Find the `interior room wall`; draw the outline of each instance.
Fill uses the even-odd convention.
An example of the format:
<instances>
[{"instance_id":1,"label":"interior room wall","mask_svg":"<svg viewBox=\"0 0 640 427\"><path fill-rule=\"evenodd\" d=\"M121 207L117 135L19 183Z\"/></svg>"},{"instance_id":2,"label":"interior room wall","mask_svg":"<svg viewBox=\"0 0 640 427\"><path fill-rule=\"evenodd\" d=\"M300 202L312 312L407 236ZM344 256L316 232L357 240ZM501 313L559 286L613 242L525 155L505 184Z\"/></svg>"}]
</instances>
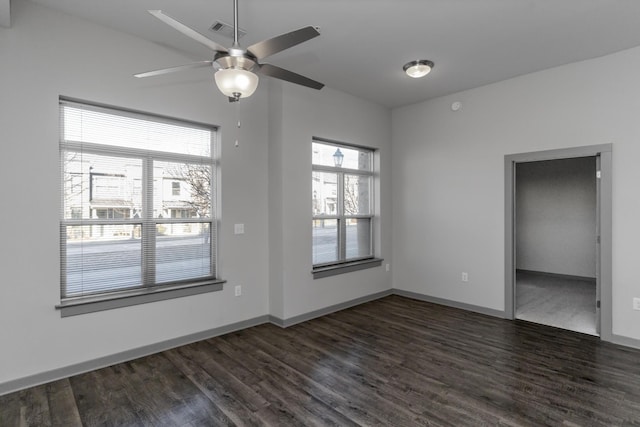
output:
<instances>
[{"instance_id":1,"label":"interior room wall","mask_svg":"<svg viewBox=\"0 0 640 427\"><path fill-rule=\"evenodd\" d=\"M597 202L596 179L596 157L584 157L580 158L521 163L516 165L516 268L526 270L575 276L595 278L596 270L596 214Z\"/></svg>"},{"instance_id":2,"label":"interior room wall","mask_svg":"<svg viewBox=\"0 0 640 427\"><path fill-rule=\"evenodd\" d=\"M636 275L640 206L636 183L640 181L640 169L636 167L640 154L640 120L640 83L636 71L640 66L640 47L595 59L570 64L393 110L392 115L393 161L392 165L394 257L393 284L395 288L496 310L504 310L504 187L504 155L606 143L613 143L613 333L631 339L640 340L640 312L632 310L632 298L640 296L640 289ZM460 110L452 112L451 105L455 100L463 103ZM469 282L461 282L461 272L469 272Z\"/></svg>"},{"instance_id":3,"label":"interior room wall","mask_svg":"<svg viewBox=\"0 0 640 427\"><path fill-rule=\"evenodd\" d=\"M270 240L270 251L278 262L271 264L272 271L271 296L283 301L271 301L271 307L283 307L281 314L274 310L273 315L284 320L391 289L391 274L382 266L314 280L312 272L311 145L312 138L317 137L374 148L376 153L376 213L374 224L374 243L376 255L391 264L391 162L390 113L388 109L327 87L317 91L271 80L270 99L270 113L276 120L270 123L272 132L279 137L271 141L269 156L277 157L273 164L279 166L270 169L270 180L281 183L281 191L270 192L270 213L273 229L282 231L281 236Z\"/></svg>"}]
</instances>

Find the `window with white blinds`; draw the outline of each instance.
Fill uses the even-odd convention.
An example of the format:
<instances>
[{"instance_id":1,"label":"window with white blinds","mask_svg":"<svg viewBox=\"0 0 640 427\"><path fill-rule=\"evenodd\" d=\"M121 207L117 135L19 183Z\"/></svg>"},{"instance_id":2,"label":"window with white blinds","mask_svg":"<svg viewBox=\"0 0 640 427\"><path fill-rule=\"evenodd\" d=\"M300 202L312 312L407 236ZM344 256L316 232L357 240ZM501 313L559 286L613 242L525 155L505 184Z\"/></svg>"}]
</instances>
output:
<instances>
[{"instance_id":1,"label":"window with white blinds","mask_svg":"<svg viewBox=\"0 0 640 427\"><path fill-rule=\"evenodd\" d=\"M61 99L60 104L61 218L60 227L61 257L61 300L110 295L133 290L155 292L160 288L211 283L216 281L216 220L215 216L216 164L215 153L216 127Z\"/></svg>"}]
</instances>

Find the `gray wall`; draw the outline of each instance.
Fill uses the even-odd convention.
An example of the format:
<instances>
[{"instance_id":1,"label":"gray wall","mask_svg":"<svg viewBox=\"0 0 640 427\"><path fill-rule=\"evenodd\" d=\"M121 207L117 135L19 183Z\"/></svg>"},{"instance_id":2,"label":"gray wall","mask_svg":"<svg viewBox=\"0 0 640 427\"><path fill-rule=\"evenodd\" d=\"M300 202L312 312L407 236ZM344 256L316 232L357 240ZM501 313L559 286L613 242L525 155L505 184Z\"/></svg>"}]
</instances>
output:
<instances>
[{"instance_id":1,"label":"gray wall","mask_svg":"<svg viewBox=\"0 0 640 427\"><path fill-rule=\"evenodd\" d=\"M390 289L391 273L380 267L314 280L312 276L311 235L312 211L309 201L312 193L311 174L311 137L320 137L375 148L375 185L377 197L375 201L374 238L375 254L391 264L391 173L390 110L326 87L311 98L308 90L298 86L274 81L271 86L269 113L274 119L269 124L274 135L269 155L273 160L269 178L271 185L282 185L270 193L269 210L272 230L279 232L279 237L270 238L271 271L270 300L271 314L283 320L364 296Z\"/></svg>"},{"instance_id":2,"label":"gray wall","mask_svg":"<svg viewBox=\"0 0 640 427\"><path fill-rule=\"evenodd\" d=\"M522 163L516 164L516 268L543 272L595 278L596 252L596 157L579 158Z\"/></svg>"},{"instance_id":3,"label":"gray wall","mask_svg":"<svg viewBox=\"0 0 640 427\"><path fill-rule=\"evenodd\" d=\"M637 238L640 234L640 200L638 194L640 147L640 82L637 72L640 67L640 47L603 57L546 70L425 102L392 110L392 154L394 288L498 310L505 308L504 155L609 143L613 144L612 169L613 196L612 217L613 225L612 322L613 334L640 340L640 311L632 310L632 297L640 297L637 275L638 255ZM453 101L462 101L462 109L456 112L450 110ZM461 271L469 272L469 283L460 281Z\"/></svg>"}]
</instances>

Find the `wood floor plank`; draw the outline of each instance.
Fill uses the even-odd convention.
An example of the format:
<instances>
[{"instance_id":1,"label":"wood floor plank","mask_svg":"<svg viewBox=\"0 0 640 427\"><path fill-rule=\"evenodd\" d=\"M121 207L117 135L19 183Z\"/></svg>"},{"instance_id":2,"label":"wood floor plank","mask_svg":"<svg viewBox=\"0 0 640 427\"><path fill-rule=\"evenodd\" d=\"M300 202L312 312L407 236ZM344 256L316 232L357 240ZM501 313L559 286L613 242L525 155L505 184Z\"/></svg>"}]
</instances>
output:
<instances>
[{"instance_id":1,"label":"wood floor plank","mask_svg":"<svg viewBox=\"0 0 640 427\"><path fill-rule=\"evenodd\" d=\"M0 426L16 426L25 425L20 423L21 417L21 410L22 406L20 403L20 397L26 390L21 391L5 395L0 396Z\"/></svg>"},{"instance_id":2,"label":"wood floor plank","mask_svg":"<svg viewBox=\"0 0 640 427\"><path fill-rule=\"evenodd\" d=\"M196 352L191 352L186 348L181 348L177 350L182 357L191 357L194 363L199 364L202 369L208 373L226 390L241 398L243 404L250 410L255 412L268 405L268 401L257 392L257 383L262 379L244 367L243 358L230 358L223 352L218 349L217 345L212 345L208 343L203 343L202 351Z\"/></svg>"},{"instance_id":3,"label":"wood floor plank","mask_svg":"<svg viewBox=\"0 0 640 427\"><path fill-rule=\"evenodd\" d=\"M394 364L387 366L379 366L375 361L379 358L374 353L373 362L368 365L370 371L381 372L388 380L381 386L379 393L388 399L414 410L420 415L429 419L437 419L442 410L443 405L447 405L448 401L445 397L452 394L451 387L434 377L423 374L422 371L429 372L432 368L432 364L408 370L405 363ZM446 420L456 425L472 422L477 422L495 425L505 420L488 409L477 405L469 410L462 410L463 405L459 405L461 399L457 398L449 408ZM397 353L397 348L388 347L378 349L378 353ZM315 325L311 328L317 331L323 330ZM325 340L330 337L329 329L327 331ZM403 393L397 393L396 390L403 390ZM314 336L314 341L319 340ZM361 359L361 363L367 361Z\"/></svg>"},{"instance_id":4,"label":"wood floor plank","mask_svg":"<svg viewBox=\"0 0 640 427\"><path fill-rule=\"evenodd\" d=\"M125 363L72 377L70 381L83 426L125 426L144 425L139 417L128 397L123 391L124 384L127 380L126 376L120 374Z\"/></svg>"},{"instance_id":5,"label":"wood floor plank","mask_svg":"<svg viewBox=\"0 0 640 427\"><path fill-rule=\"evenodd\" d=\"M133 369L133 375L130 376L126 389L130 397L130 401L134 403L145 424L156 425L167 421L172 425L192 424L197 425L229 425L233 424L226 415L195 386L164 354L156 354L143 359L129 362ZM157 410L162 407L162 411Z\"/></svg>"},{"instance_id":6,"label":"wood floor plank","mask_svg":"<svg viewBox=\"0 0 640 427\"><path fill-rule=\"evenodd\" d=\"M421 426L640 426L640 350L600 342L596 337L520 321L510 321L397 296L390 296L284 329L266 324L0 397L0 426L204 426L208 425L273 426L326 425L349 426Z\"/></svg>"},{"instance_id":7,"label":"wood floor plank","mask_svg":"<svg viewBox=\"0 0 640 427\"><path fill-rule=\"evenodd\" d=\"M419 425L423 422L403 404L398 405L397 399L388 400L380 396L378 391L386 380L384 377L374 375L370 379L366 370L354 363L350 363L340 356L333 354L322 347L318 348L310 345L315 339L308 340L302 336L293 344L286 339L280 340L272 335L268 341L257 337L255 341L237 340L239 347L250 345L264 350L264 354L275 355L274 359L280 360L304 374L311 374L315 383L324 386L324 390L311 390L310 392L332 407L338 407L341 412L367 425L375 424L380 425L387 424L391 422L409 425ZM306 359L314 362L310 364L304 364L300 357L287 357L291 352L299 352L304 346ZM376 407L378 414L374 416L368 408ZM328 389L333 390L333 396L322 392ZM341 397L346 395L349 399L343 402ZM341 398L338 400L331 400L336 396Z\"/></svg>"},{"instance_id":8,"label":"wood floor plank","mask_svg":"<svg viewBox=\"0 0 640 427\"><path fill-rule=\"evenodd\" d=\"M219 347L231 356L243 355L242 359L246 367L259 375L261 379L257 386L263 396L269 400L271 406L275 408L282 418L281 422L293 423L298 425L306 420L315 425L350 425L349 420L343 417L320 399L306 390L299 387L299 383L292 384L285 366L278 364L277 360L267 357L255 343L235 334L233 334L225 338L224 343L218 343Z\"/></svg>"},{"instance_id":9,"label":"wood floor plank","mask_svg":"<svg viewBox=\"0 0 640 427\"><path fill-rule=\"evenodd\" d=\"M237 397L243 398L244 402L253 412L263 425L290 425L291 420L288 414L272 404L259 385L262 381L261 373L250 360L242 355L238 357L232 356L220 349L227 346L222 339L218 338L197 343L206 346L205 358L211 356L201 364L208 372L224 383L224 390L233 390L238 389Z\"/></svg>"},{"instance_id":10,"label":"wood floor plank","mask_svg":"<svg viewBox=\"0 0 640 427\"><path fill-rule=\"evenodd\" d=\"M213 359L206 359L207 355L196 351L191 345L164 353L166 357L196 385L203 394L220 408L233 424L238 425L256 426L262 424L261 420L255 413L261 405L249 405L252 400L260 400L265 401L258 396L254 398L255 392L241 383L230 386L230 382L224 380L225 372L217 369L211 369Z\"/></svg>"},{"instance_id":11,"label":"wood floor plank","mask_svg":"<svg viewBox=\"0 0 640 427\"><path fill-rule=\"evenodd\" d=\"M313 410L319 409L318 416L323 419L322 425L340 425L344 426L355 425L359 423L371 424L371 419L356 412L343 397L339 392L324 385L317 375L313 378L307 375L307 366L303 367L300 371L290 364L286 353L278 353L278 349L257 337L251 340L242 339L237 342L242 351L246 351L245 344L255 349L251 354L251 358L260 368L263 376L269 380L268 389L282 389L279 393L281 401L288 401L297 389L302 392L305 398L314 405L306 405ZM304 364L297 364L298 368Z\"/></svg>"},{"instance_id":12,"label":"wood floor plank","mask_svg":"<svg viewBox=\"0 0 640 427\"><path fill-rule=\"evenodd\" d=\"M82 425L81 419L75 401L72 388L68 379L65 379L53 382L46 385L47 394L51 417L51 423L53 427L73 427Z\"/></svg>"},{"instance_id":13,"label":"wood floor plank","mask_svg":"<svg viewBox=\"0 0 640 427\"><path fill-rule=\"evenodd\" d=\"M34 426L43 426L47 427L52 425L50 409L47 397L46 386L41 385L15 393L11 395L0 397L0 425L27 427Z\"/></svg>"}]
</instances>

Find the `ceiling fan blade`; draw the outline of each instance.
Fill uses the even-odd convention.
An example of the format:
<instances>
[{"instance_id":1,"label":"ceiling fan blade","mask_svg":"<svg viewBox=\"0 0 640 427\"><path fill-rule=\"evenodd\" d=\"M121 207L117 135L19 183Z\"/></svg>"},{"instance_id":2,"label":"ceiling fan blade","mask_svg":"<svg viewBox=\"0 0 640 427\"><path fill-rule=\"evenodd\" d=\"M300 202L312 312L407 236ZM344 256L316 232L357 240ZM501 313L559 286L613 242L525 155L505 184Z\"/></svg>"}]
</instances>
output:
<instances>
[{"instance_id":1,"label":"ceiling fan blade","mask_svg":"<svg viewBox=\"0 0 640 427\"><path fill-rule=\"evenodd\" d=\"M134 76L140 78L156 76L170 73L177 72L189 69L198 68L206 66L211 66L213 61L201 61L199 62L173 67L157 70L135 74Z\"/></svg>"},{"instance_id":2,"label":"ceiling fan blade","mask_svg":"<svg viewBox=\"0 0 640 427\"><path fill-rule=\"evenodd\" d=\"M262 59L279 52L311 39L320 35L319 31L314 26L308 26L303 28L287 33L253 44L246 49L258 59Z\"/></svg>"},{"instance_id":3,"label":"ceiling fan blade","mask_svg":"<svg viewBox=\"0 0 640 427\"><path fill-rule=\"evenodd\" d=\"M178 31L198 42L217 52L227 52L228 50L224 47L211 40L193 29L183 24L159 10L149 10L148 12L160 20L169 25Z\"/></svg>"},{"instance_id":4,"label":"ceiling fan blade","mask_svg":"<svg viewBox=\"0 0 640 427\"><path fill-rule=\"evenodd\" d=\"M283 80L300 85L319 90L323 88L324 84L295 73L273 65L271 64L261 64L259 70L260 73L268 76Z\"/></svg>"}]
</instances>

